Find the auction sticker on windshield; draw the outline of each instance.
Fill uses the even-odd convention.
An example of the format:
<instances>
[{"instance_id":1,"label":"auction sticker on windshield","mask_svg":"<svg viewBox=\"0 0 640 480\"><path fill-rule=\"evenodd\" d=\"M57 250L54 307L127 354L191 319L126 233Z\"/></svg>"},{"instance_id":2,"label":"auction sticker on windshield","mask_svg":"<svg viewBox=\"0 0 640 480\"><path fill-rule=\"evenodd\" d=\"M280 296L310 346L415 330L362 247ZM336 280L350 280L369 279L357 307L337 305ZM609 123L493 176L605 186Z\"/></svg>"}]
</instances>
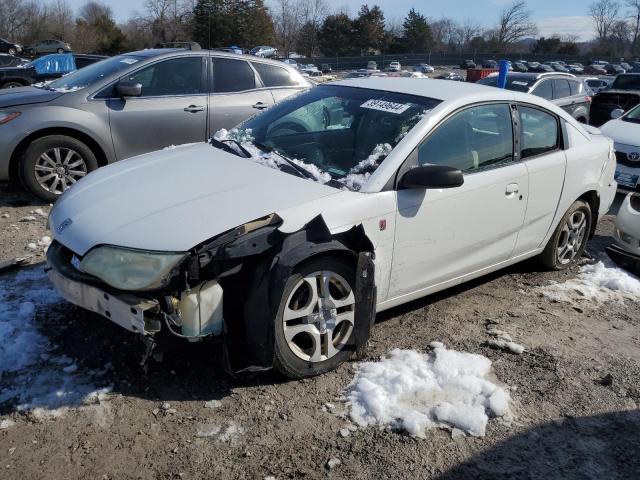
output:
<instances>
[{"instance_id":1,"label":"auction sticker on windshield","mask_svg":"<svg viewBox=\"0 0 640 480\"><path fill-rule=\"evenodd\" d=\"M361 107L371 109L382 111L390 113L402 114L412 106L407 104L402 104L380 100L375 99L371 99L362 104Z\"/></svg>"}]
</instances>

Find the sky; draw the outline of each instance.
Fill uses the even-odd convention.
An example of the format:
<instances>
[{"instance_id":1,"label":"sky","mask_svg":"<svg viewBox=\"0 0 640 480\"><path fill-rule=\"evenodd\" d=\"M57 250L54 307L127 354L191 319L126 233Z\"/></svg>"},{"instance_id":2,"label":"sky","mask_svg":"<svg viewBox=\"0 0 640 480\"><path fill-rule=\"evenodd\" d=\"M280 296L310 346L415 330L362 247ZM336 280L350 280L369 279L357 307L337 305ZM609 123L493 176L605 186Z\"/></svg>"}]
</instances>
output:
<instances>
[{"instance_id":1,"label":"sky","mask_svg":"<svg viewBox=\"0 0 640 480\"><path fill-rule=\"evenodd\" d=\"M512 3L512 0L450 0L446 2L431 0L384 0L370 1L326 0L332 10L346 10L352 15L356 14L361 4L367 3L371 6L377 4L382 8L387 19L400 21L411 8L434 20L444 16L460 21L471 19L485 27L493 26L496 22L500 11L506 6ZM530 0L529 5L534 19L538 25L540 35L547 36L557 33L561 35L574 33L581 40L591 40L594 36L594 31L587 13L588 3L583 0ZM116 21L126 20L131 14L142 9L144 2L131 2L131 0L101 0L112 8ZM69 0L70 4L76 9L87 0ZM275 0L266 0L267 5L274 4Z\"/></svg>"}]
</instances>

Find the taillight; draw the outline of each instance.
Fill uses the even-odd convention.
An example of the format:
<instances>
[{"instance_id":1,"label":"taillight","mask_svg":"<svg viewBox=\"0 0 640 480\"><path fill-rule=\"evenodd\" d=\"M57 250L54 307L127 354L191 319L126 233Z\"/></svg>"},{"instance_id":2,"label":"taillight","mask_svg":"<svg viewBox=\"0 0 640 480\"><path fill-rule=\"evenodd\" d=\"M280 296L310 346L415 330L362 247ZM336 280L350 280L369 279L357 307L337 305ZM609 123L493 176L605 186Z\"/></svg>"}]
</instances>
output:
<instances>
[{"instance_id":1,"label":"taillight","mask_svg":"<svg viewBox=\"0 0 640 480\"><path fill-rule=\"evenodd\" d=\"M586 96L585 99L585 101L590 103L592 101L592 97L590 96Z\"/></svg>"}]
</instances>

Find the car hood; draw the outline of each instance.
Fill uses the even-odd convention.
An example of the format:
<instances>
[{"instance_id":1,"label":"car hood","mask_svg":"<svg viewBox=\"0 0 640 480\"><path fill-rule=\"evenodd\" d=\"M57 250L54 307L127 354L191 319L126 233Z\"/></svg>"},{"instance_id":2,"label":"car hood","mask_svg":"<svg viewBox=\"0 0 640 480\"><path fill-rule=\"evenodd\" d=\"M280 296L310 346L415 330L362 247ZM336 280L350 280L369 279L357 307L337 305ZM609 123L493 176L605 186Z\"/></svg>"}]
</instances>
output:
<instances>
[{"instance_id":1,"label":"car hood","mask_svg":"<svg viewBox=\"0 0 640 480\"><path fill-rule=\"evenodd\" d=\"M0 89L0 108L8 107L31 104L43 103L51 101L63 95L63 93L59 92L42 89L34 87L18 87L20 88L4 89Z\"/></svg>"},{"instance_id":2,"label":"car hood","mask_svg":"<svg viewBox=\"0 0 640 480\"><path fill-rule=\"evenodd\" d=\"M600 128L603 134L613 139L615 143L618 143L633 146L640 146L640 124L621 120L619 118L608 122Z\"/></svg>"},{"instance_id":3,"label":"car hood","mask_svg":"<svg viewBox=\"0 0 640 480\"><path fill-rule=\"evenodd\" d=\"M94 246L104 244L159 251L185 251L219 234L260 217L340 192L340 190L277 170L217 149L205 143L154 152L119 162L97 170L80 181L59 199L50 215L50 225L54 238L79 255L83 255Z\"/></svg>"}]
</instances>

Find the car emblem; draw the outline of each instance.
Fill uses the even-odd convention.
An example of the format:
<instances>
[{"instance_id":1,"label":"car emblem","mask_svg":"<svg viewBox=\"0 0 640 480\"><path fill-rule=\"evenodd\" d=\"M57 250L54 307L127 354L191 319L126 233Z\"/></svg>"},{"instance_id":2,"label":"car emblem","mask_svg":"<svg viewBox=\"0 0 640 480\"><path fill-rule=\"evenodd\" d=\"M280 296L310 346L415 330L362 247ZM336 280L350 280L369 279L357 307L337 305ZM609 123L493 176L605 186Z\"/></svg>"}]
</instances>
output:
<instances>
[{"instance_id":1,"label":"car emblem","mask_svg":"<svg viewBox=\"0 0 640 480\"><path fill-rule=\"evenodd\" d=\"M638 152L632 152L627 154L628 158L628 159L632 161L636 161L640 160L640 153Z\"/></svg>"},{"instance_id":2,"label":"car emblem","mask_svg":"<svg viewBox=\"0 0 640 480\"><path fill-rule=\"evenodd\" d=\"M70 226L73 222L71 218L67 218L61 223L60 223L56 229L57 233L62 233L66 228Z\"/></svg>"}]
</instances>

